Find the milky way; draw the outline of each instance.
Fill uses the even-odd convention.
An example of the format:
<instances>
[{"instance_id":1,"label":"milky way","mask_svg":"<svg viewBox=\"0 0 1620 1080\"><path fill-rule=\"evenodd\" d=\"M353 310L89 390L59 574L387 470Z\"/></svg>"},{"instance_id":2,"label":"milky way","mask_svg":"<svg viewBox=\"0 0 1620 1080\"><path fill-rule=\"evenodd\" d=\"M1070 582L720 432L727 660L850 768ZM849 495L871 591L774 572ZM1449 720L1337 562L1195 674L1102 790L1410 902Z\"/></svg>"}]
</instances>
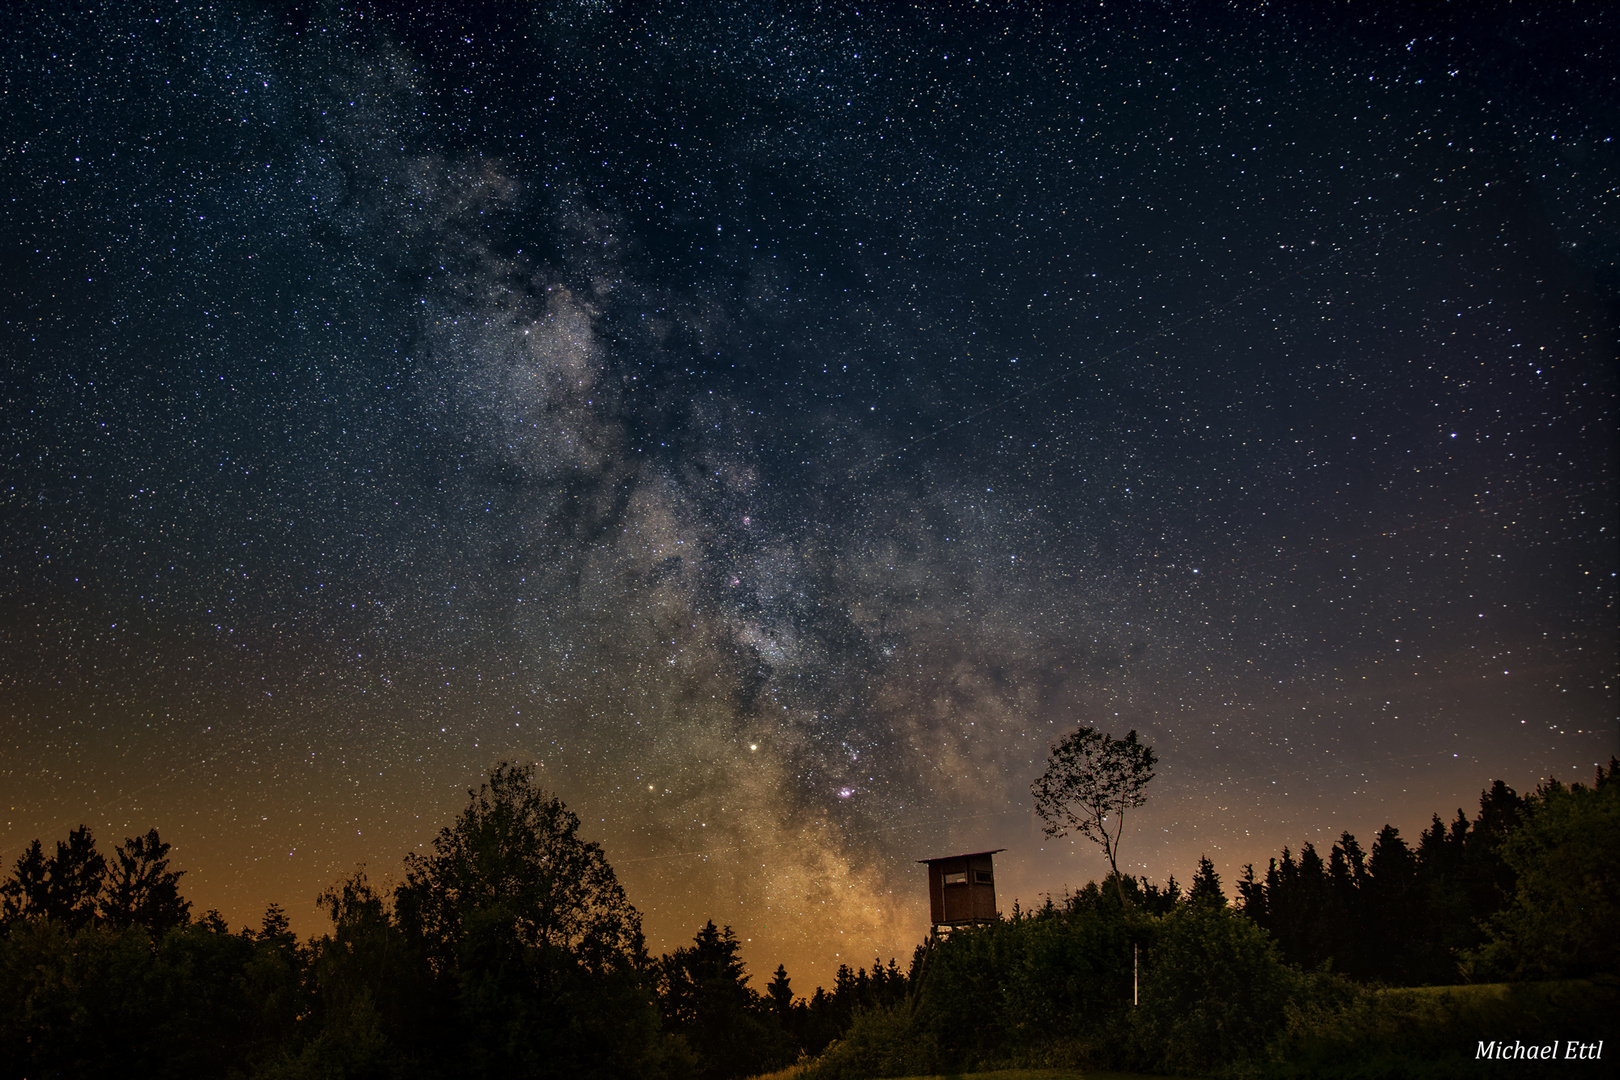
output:
<instances>
[{"instance_id":1,"label":"milky way","mask_svg":"<svg viewBox=\"0 0 1620 1080\"><path fill-rule=\"evenodd\" d=\"M245 924L276 900L315 933L314 893L361 863L383 880L432 838L495 761L530 761L602 843L661 950L713 919L736 926L755 971L785 961L807 990L840 963L907 954L926 927L916 858L999 846L1003 908L1101 876L1100 851L1040 839L1028 791L1054 738L1080 724L1142 732L1164 762L1122 850L1132 872L1186 880L1203 853L1228 877L1288 844L1452 815L1492 779L1584 778L1618 744L1614 711L1616 190L1614 13L1596 6L1445 14L1144 8L883 13L748 5L626 11L588 3L386 13L337 7L294 15L178 6L14 17L4 34L4 304L0 769L8 794L0 857L86 821L106 844L155 825L172 842L193 901Z\"/></svg>"}]
</instances>

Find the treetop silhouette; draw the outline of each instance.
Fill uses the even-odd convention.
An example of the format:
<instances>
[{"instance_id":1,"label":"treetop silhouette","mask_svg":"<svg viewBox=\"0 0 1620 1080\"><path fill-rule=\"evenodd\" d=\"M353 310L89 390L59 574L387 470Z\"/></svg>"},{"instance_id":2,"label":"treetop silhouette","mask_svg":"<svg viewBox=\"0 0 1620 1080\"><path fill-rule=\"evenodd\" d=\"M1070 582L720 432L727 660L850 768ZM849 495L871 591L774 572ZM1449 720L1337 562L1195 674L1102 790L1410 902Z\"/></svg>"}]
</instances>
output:
<instances>
[{"instance_id":1,"label":"treetop silhouette","mask_svg":"<svg viewBox=\"0 0 1620 1080\"><path fill-rule=\"evenodd\" d=\"M1145 786L1154 778L1157 759L1152 747L1138 741L1137 731L1131 730L1122 741L1091 727L1082 727L1061 739L1050 751L1046 772L1032 784L1036 811L1045 822L1044 834L1055 839L1075 831L1102 846L1124 903L1117 862L1125 812L1145 805Z\"/></svg>"}]
</instances>

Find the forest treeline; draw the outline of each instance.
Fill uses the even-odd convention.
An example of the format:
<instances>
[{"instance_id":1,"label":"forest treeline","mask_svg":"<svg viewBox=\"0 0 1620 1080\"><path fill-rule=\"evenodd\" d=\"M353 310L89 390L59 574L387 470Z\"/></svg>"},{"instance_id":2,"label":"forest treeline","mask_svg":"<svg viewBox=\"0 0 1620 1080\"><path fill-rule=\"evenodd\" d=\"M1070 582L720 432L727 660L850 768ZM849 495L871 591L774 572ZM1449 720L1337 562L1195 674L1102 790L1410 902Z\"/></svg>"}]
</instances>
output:
<instances>
[{"instance_id":1,"label":"forest treeline","mask_svg":"<svg viewBox=\"0 0 1620 1080\"><path fill-rule=\"evenodd\" d=\"M1286 960L1311 970L1324 965L1361 980L1375 979L1394 985L1440 984L1458 981L1460 957L1468 957L1486 941L1486 925L1513 897L1517 880L1505 846L1522 823L1528 801L1499 779L1481 795L1479 812L1472 822L1461 808L1449 826L1436 814L1413 847L1389 824L1375 836L1369 852L1347 831L1331 846L1326 859L1307 841L1296 854L1285 848L1259 877L1251 864L1236 886L1244 913L1273 936Z\"/></svg>"},{"instance_id":2,"label":"forest treeline","mask_svg":"<svg viewBox=\"0 0 1620 1080\"><path fill-rule=\"evenodd\" d=\"M428 852L408 855L400 884L380 891L359 871L320 896L331 930L301 941L274 904L258 926L233 932L215 911L194 917L157 831L126 840L105 857L83 826L49 852L36 840L0 887L0 1076L499 1077L605 1076L728 1080L798 1063L809 1080L935 1072L986 1064L1081 1065L1198 1072L1245 1062L1253 1069L1330 1073L1376 1042L1388 1054L1401 1023L1431 1032L1453 1053L1471 1023L1498 1038L1526 1025L1589 1027L1594 1008L1613 1014L1620 963L1612 927L1620 921L1620 766L1613 761L1592 786L1548 783L1524 798L1498 783L1483 793L1477 817L1434 822L1412 847L1386 826L1367 853L1346 833L1322 859L1309 844L1244 875L1230 904L1212 865L1203 859L1189 889L1125 876L917 947L909 962L840 969L833 987L797 995L783 966L760 984L745 968L734 932L707 922L687 945L655 958L601 848L578 837L578 819L522 769L500 766ZM1384 991L1377 986L1580 978L1585 983L1527 983L1464 1000L1427 991Z\"/></svg>"},{"instance_id":3,"label":"forest treeline","mask_svg":"<svg viewBox=\"0 0 1620 1080\"><path fill-rule=\"evenodd\" d=\"M331 931L301 942L280 905L271 905L258 926L233 932L214 910L194 918L165 844L154 829L102 855L88 827L77 828L50 853L36 839L0 888L0 1077L358 1077L567 1076L717 1078L749 1075L821 1052L863 1011L891 1005L906 993L910 975L893 959L856 970L842 964L831 989L798 996L784 967L756 990L731 928L705 924L687 946L654 958L645 947L639 913L628 901L600 847L578 838L578 818L534 784L531 771L502 765L427 853L407 857L403 882L384 893L358 871L318 897Z\"/></svg>"}]
</instances>

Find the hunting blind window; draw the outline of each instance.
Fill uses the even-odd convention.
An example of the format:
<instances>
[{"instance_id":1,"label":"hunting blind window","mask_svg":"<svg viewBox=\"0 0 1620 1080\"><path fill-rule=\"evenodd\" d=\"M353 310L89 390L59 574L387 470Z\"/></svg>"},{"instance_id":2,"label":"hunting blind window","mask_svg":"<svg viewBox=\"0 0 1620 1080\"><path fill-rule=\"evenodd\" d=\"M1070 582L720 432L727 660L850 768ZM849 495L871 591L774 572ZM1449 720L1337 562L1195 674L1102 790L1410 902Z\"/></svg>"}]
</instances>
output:
<instances>
[{"instance_id":1,"label":"hunting blind window","mask_svg":"<svg viewBox=\"0 0 1620 1080\"><path fill-rule=\"evenodd\" d=\"M967 874L965 870L961 872L947 873L944 876L944 884L948 885L957 884L967 884Z\"/></svg>"}]
</instances>

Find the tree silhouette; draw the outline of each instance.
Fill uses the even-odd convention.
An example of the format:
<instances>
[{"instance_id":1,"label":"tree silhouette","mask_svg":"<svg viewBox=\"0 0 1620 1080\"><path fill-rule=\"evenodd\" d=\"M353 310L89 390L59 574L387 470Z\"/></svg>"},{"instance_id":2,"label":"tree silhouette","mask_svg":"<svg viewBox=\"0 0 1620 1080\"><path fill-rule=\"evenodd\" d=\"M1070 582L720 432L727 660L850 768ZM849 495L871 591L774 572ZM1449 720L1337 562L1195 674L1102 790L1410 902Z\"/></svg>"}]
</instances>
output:
<instances>
[{"instance_id":1,"label":"tree silhouette","mask_svg":"<svg viewBox=\"0 0 1620 1080\"><path fill-rule=\"evenodd\" d=\"M41 842L36 838L18 859L11 878L0 884L0 922L8 924L13 920L44 916L48 908L48 896L46 884L47 863Z\"/></svg>"},{"instance_id":2,"label":"tree silhouette","mask_svg":"<svg viewBox=\"0 0 1620 1080\"><path fill-rule=\"evenodd\" d=\"M738 952L741 944L730 927L718 928L710 919L693 939L693 944L661 957L659 965L660 994L668 1030L685 1038L699 1058L698 1076L716 1080L757 1074L792 1060L795 1049L781 1022L782 998L767 1003L747 985L750 977ZM771 993L783 994L790 1005L785 969L780 967Z\"/></svg>"},{"instance_id":3,"label":"tree silhouette","mask_svg":"<svg viewBox=\"0 0 1620 1080\"><path fill-rule=\"evenodd\" d=\"M709 1024L716 1016L744 1011L752 1004L754 993L747 985L749 977L738 954L740 944L731 927L717 928L711 919L699 931L691 944L661 958L661 979L666 1017L675 1028L688 1030Z\"/></svg>"},{"instance_id":4,"label":"tree silhouette","mask_svg":"<svg viewBox=\"0 0 1620 1080\"><path fill-rule=\"evenodd\" d=\"M406 861L406 877L396 901L418 926L437 965L453 964L470 917L482 911L507 923L517 945L560 949L594 970L625 961L638 962L644 950L640 913L629 903L599 845L578 838L579 819L557 798L535 784L532 769L502 763L497 766L455 823L439 832L432 855L410 854Z\"/></svg>"},{"instance_id":5,"label":"tree silhouette","mask_svg":"<svg viewBox=\"0 0 1620 1080\"><path fill-rule=\"evenodd\" d=\"M779 964L766 992L780 1023L786 1028L790 1023L793 998L790 980L784 965Z\"/></svg>"},{"instance_id":6,"label":"tree silhouette","mask_svg":"<svg viewBox=\"0 0 1620 1080\"><path fill-rule=\"evenodd\" d=\"M1211 861L1205 856L1201 856L1198 868L1188 894L1188 903L1197 904L1205 903L1220 907L1226 906L1226 898L1222 889L1220 879Z\"/></svg>"},{"instance_id":7,"label":"tree silhouette","mask_svg":"<svg viewBox=\"0 0 1620 1080\"><path fill-rule=\"evenodd\" d=\"M142 925L156 938L172 927L185 924L189 919L190 903L179 896L178 881L184 872L168 870L169 844L161 840L155 827L145 835L126 839L125 843L116 847L114 857L106 876L106 886L99 908L101 918L115 926Z\"/></svg>"},{"instance_id":8,"label":"tree silhouette","mask_svg":"<svg viewBox=\"0 0 1620 1080\"><path fill-rule=\"evenodd\" d=\"M85 824L70 832L68 841L57 843L57 851L47 868L47 892L48 914L77 928L86 925L95 918L98 900L102 891L107 867L105 858L97 851L94 838Z\"/></svg>"},{"instance_id":9,"label":"tree silhouette","mask_svg":"<svg viewBox=\"0 0 1620 1080\"><path fill-rule=\"evenodd\" d=\"M1145 804L1144 788L1153 777L1157 758L1151 747L1139 741L1134 729L1121 741L1091 727L1082 727L1059 741L1050 752L1046 772L1031 785L1037 812L1045 822L1044 834L1056 838L1075 831L1101 845L1111 868L1121 903L1125 902L1117 862L1125 812Z\"/></svg>"},{"instance_id":10,"label":"tree silhouette","mask_svg":"<svg viewBox=\"0 0 1620 1080\"><path fill-rule=\"evenodd\" d=\"M82 825L69 833L68 841L57 841L55 855L47 859L37 838L18 860L11 877L0 885L0 921L7 922L22 918L52 918L76 929L94 922L107 870L106 859L98 852L88 826Z\"/></svg>"},{"instance_id":11,"label":"tree silhouette","mask_svg":"<svg viewBox=\"0 0 1620 1080\"><path fill-rule=\"evenodd\" d=\"M50 918L77 930L93 923L104 923L120 929L133 925L144 926L156 942L168 929L188 923L190 904L179 895L178 881L183 872L168 870L169 845L160 839L155 828L142 837L129 838L116 848L112 864L99 852L88 826L82 825L70 832L67 841L57 841L55 854L47 859L40 841L35 840L17 861L12 876L0 885L0 923L22 918Z\"/></svg>"},{"instance_id":12,"label":"tree silhouette","mask_svg":"<svg viewBox=\"0 0 1620 1080\"><path fill-rule=\"evenodd\" d=\"M1367 863L1368 877L1362 891L1362 906L1370 942L1383 952L1384 976L1403 985L1412 980L1410 953L1422 924L1418 920L1422 913L1417 892L1417 863L1414 854L1394 826L1386 824L1375 837Z\"/></svg>"},{"instance_id":13,"label":"tree silhouette","mask_svg":"<svg viewBox=\"0 0 1620 1080\"><path fill-rule=\"evenodd\" d=\"M579 838L580 820L558 798L536 785L532 768L498 764L455 822L438 833L431 854L412 854L406 858L406 881L393 892L394 915L408 949L424 958L444 1013L456 1010L456 1027L444 1037L468 1059L457 1066L459 1076L630 1076L638 1072L656 1034L657 1016L645 973L648 963L639 912L629 903L600 845ZM376 918L378 930L387 930L387 917Z\"/></svg>"},{"instance_id":14,"label":"tree silhouette","mask_svg":"<svg viewBox=\"0 0 1620 1080\"><path fill-rule=\"evenodd\" d=\"M1593 787L1548 779L1522 805L1516 827L1501 844L1501 853L1516 880L1516 891L1505 906L1486 921L1487 942L1465 958L1470 970L1518 979L1557 979L1620 972L1620 949L1613 929L1620 920L1620 762L1611 757L1607 772L1600 768Z\"/></svg>"}]
</instances>

